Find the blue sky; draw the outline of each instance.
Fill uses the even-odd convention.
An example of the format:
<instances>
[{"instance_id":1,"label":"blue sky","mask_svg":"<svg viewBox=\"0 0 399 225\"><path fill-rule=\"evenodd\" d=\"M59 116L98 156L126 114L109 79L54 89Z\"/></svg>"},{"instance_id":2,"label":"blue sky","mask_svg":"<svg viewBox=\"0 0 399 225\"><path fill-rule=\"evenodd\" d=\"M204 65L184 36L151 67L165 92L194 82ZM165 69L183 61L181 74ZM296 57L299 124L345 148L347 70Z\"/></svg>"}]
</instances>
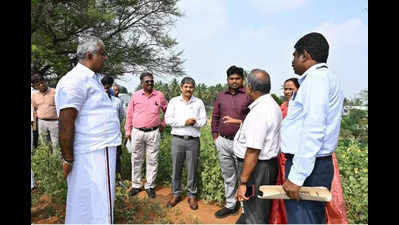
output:
<instances>
[{"instance_id":1,"label":"blue sky","mask_svg":"<svg viewBox=\"0 0 399 225\"><path fill-rule=\"evenodd\" d=\"M255 68L265 69L271 75L272 93L282 95L281 86L286 79L296 76L291 67L293 47L298 39L309 32L320 32L327 38L330 48L328 63L330 69L335 72L343 88L345 97L352 97L363 89L368 88L368 0L353 0L349 1L337 0L250 0L243 1L234 0L182 0L177 4L184 16L178 19L174 28L170 29L170 35L179 41L176 51L183 50L184 68L187 75L192 77L199 83L213 85L226 82L226 71L229 66L234 65L242 67L248 71ZM127 87L132 92L139 82L137 77L130 77L128 82L116 82Z\"/></svg>"}]
</instances>

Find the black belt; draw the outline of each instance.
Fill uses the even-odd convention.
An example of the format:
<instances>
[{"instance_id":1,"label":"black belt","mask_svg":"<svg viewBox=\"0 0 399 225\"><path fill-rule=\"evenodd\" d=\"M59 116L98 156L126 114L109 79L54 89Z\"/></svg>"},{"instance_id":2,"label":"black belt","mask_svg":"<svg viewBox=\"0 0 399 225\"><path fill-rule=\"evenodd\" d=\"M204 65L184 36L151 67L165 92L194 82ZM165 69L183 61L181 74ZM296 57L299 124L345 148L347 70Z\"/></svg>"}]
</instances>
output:
<instances>
[{"instance_id":1,"label":"black belt","mask_svg":"<svg viewBox=\"0 0 399 225\"><path fill-rule=\"evenodd\" d=\"M178 135L172 135L175 137L180 138L185 140L194 139L198 139L199 137L188 136L186 135L182 136Z\"/></svg>"},{"instance_id":2,"label":"black belt","mask_svg":"<svg viewBox=\"0 0 399 225\"><path fill-rule=\"evenodd\" d=\"M234 136L227 136L219 135L222 137L230 140L234 140Z\"/></svg>"},{"instance_id":3,"label":"black belt","mask_svg":"<svg viewBox=\"0 0 399 225\"><path fill-rule=\"evenodd\" d=\"M39 120L50 121L55 121L59 119L41 119Z\"/></svg>"},{"instance_id":4,"label":"black belt","mask_svg":"<svg viewBox=\"0 0 399 225\"><path fill-rule=\"evenodd\" d=\"M147 128L135 128L142 131L147 132L155 130L159 128L159 126L155 126L157 127Z\"/></svg>"},{"instance_id":5,"label":"black belt","mask_svg":"<svg viewBox=\"0 0 399 225\"><path fill-rule=\"evenodd\" d=\"M332 155L330 155L326 156L316 157L316 161L317 160L332 159ZM294 154L284 153L285 157L288 159L292 159L294 156Z\"/></svg>"}]
</instances>

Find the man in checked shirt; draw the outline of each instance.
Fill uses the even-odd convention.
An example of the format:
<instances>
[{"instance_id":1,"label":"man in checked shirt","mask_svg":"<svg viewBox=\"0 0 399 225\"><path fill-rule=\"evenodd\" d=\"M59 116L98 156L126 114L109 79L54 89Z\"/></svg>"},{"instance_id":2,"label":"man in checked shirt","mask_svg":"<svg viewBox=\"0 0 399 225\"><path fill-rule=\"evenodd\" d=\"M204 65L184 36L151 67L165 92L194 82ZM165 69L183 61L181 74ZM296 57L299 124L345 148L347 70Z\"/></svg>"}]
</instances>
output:
<instances>
[{"instance_id":1,"label":"man in checked shirt","mask_svg":"<svg viewBox=\"0 0 399 225\"><path fill-rule=\"evenodd\" d=\"M215 213L215 217L222 218L235 213L238 211L239 205L234 197L237 187L237 160L234 154L233 145L234 137L240 126L241 122L249 112L248 105L252 102L250 98L245 92L243 85L244 77L242 68L233 65L227 69L227 77L228 89L221 91L218 95L214 104L214 109L212 115L212 120L211 129L213 137L218 153L219 160L222 171L224 182L226 201L226 205Z\"/></svg>"}]
</instances>

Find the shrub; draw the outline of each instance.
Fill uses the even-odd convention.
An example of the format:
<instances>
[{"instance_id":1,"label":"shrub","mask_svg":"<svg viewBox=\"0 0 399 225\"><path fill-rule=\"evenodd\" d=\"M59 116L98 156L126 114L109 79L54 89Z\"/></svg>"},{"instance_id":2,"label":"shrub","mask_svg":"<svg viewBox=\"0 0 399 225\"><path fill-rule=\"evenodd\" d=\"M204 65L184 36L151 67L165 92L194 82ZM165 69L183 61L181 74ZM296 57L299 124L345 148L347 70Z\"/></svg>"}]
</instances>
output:
<instances>
[{"instance_id":1,"label":"shrub","mask_svg":"<svg viewBox=\"0 0 399 225\"><path fill-rule=\"evenodd\" d=\"M35 150L31 158L31 166L33 171L34 177L35 182L39 193L43 193L48 195L58 204L66 204L66 196L67 190L66 186L66 181L63 180L63 172L61 162L61 154L56 155L52 154L49 154L49 150L48 146L41 144Z\"/></svg>"},{"instance_id":2,"label":"shrub","mask_svg":"<svg viewBox=\"0 0 399 225\"><path fill-rule=\"evenodd\" d=\"M346 142L342 140L339 143L336 153L341 179L345 203L348 222L352 224L368 224L368 146L363 147L357 142Z\"/></svg>"}]
</instances>

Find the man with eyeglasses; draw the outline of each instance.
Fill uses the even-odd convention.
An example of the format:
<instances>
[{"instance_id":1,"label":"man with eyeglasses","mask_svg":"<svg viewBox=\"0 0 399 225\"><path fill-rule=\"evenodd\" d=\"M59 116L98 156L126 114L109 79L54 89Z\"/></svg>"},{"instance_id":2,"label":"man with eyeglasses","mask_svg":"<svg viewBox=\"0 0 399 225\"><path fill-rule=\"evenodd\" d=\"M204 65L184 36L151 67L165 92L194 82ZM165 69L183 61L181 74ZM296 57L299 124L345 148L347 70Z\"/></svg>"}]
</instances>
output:
<instances>
[{"instance_id":1,"label":"man with eyeglasses","mask_svg":"<svg viewBox=\"0 0 399 225\"><path fill-rule=\"evenodd\" d=\"M129 196L133 196L140 192L142 187L141 176L144 152L146 155L146 182L144 186L147 193L150 198L155 198L155 181L157 176L158 166L158 157L160 141L160 134L165 126L165 120L161 122L160 115L161 109L165 114L168 103L163 93L153 89L154 85L153 74L146 72L140 75L140 78L142 89L132 94L130 102L127 109L125 127L125 138L131 140L132 149L131 153L132 173L132 187L129 193Z\"/></svg>"},{"instance_id":2,"label":"man with eyeglasses","mask_svg":"<svg viewBox=\"0 0 399 225\"><path fill-rule=\"evenodd\" d=\"M31 76L31 81L34 88L39 91L32 94L31 98L32 106L34 110L34 114L38 120L38 131L40 139L43 144L49 145L49 153L56 154L59 147L58 134L58 117L56 112L55 101L55 89L47 86L46 82L41 75L36 73Z\"/></svg>"}]
</instances>

